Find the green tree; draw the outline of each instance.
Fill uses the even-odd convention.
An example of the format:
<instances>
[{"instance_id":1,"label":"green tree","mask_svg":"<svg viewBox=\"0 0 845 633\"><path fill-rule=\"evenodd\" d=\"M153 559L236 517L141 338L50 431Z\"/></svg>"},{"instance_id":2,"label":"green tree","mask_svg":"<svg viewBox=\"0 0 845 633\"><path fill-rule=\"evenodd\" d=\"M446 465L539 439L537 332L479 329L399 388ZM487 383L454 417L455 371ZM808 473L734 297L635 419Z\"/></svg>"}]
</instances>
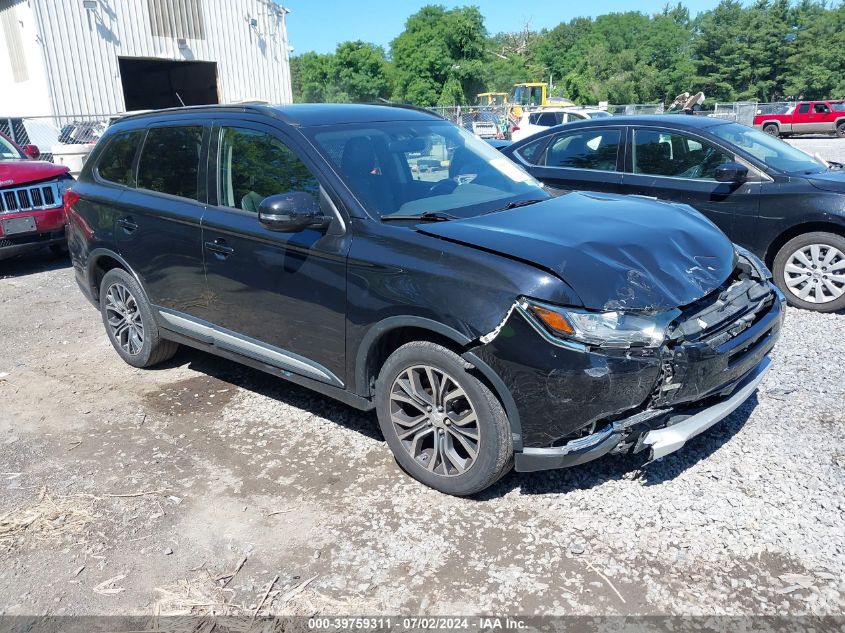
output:
<instances>
[{"instance_id":1,"label":"green tree","mask_svg":"<svg viewBox=\"0 0 845 633\"><path fill-rule=\"evenodd\" d=\"M842 53L845 48L845 4L840 3L838 7L828 9L821 3L804 0L794 7L792 15L793 30L792 34L793 40L792 54L787 58L784 86L784 95L789 98L798 98L802 96L809 99L845 97L845 60Z\"/></svg>"},{"instance_id":2,"label":"green tree","mask_svg":"<svg viewBox=\"0 0 845 633\"><path fill-rule=\"evenodd\" d=\"M361 41L343 42L337 47L332 66L333 74L331 79L337 87L338 91L346 96L348 101L357 102L369 102L388 97L390 93L390 83L388 77L387 62L384 51L381 47Z\"/></svg>"},{"instance_id":3,"label":"green tree","mask_svg":"<svg viewBox=\"0 0 845 633\"><path fill-rule=\"evenodd\" d=\"M292 90L295 102L326 102L337 96L337 91L332 81L333 69L333 56L309 52L291 59Z\"/></svg>"},{"instance_id":4,"label":"green tree","mask_svg":"<svg viewBox=\"0 0 845 633\"><path fill-rule=\"evenodd\" d=\"M483 71L486 58L487 35L480 11L475 7L465 7L448 10L439 5L430 5L422 8L407 20L404 31L391 42L391 57L394 67L394 98L424 106L440 103L447 97L458 99L457 103L467 103L483 86ZM454 90L455 82L460 83L461 91Z\"/></svg>"},{"instance_id":5,"label":"green tree","mask_svg":"<svg viewBox=\"0 0 845 633\"><path fill-rule=\"evenodd\" d=\"M391 42L389 58L379 46L359 41L341 43L332 55L308 53L291 59L292 85L296 101L371 101L386 96L424 106L473 103L480 91L509 91L514 83L553 80L557 93L583 104L606 100L615 103L670 101L678 92L703 90L713 100L776 100L803 95L808 98L845 97L845 2L838 0L835 5L819 0L722 0L715 8L692 19L683 4L668 5L654 16L632 11L571 20L537 33L526 25L519 31L488 36L478 7L447 8L429 4L408 18L403 31Z\"/></svg>"}]
</instances>

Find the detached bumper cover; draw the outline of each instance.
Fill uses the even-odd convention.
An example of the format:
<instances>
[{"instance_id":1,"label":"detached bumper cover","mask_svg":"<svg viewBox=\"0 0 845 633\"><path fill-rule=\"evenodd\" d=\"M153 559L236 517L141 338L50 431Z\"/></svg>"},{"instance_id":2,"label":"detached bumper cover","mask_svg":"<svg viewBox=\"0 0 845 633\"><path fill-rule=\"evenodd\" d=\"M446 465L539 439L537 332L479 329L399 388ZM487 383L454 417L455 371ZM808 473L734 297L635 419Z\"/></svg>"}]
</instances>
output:
<instances>
[{"instance_id":1,"label":"detached bumper cover","mask_svg":"<svg viewBox=\"0 0 845 633\"><path fill-rule=\"evenodd\" d=\"M665 421L666 427L648 431L641 436L638 445L651 451L651 459L658 459L682 448L686 442L705 431L732 413L752 395L768 370L772 361L765 356L741 381L727 389L731 392L723 399L707 406L680 412L653 410L643 412L610 424L597 432L570 442L561 447L543 448L526 448L515 456L515 470L522 472L528 472L574 466L596 459L614 450L624 440L629 428L655 420Z\"/></svg>"},{"instance_id":2,"label":"detached bumper cover","mask_svg":"<svg viewBox=\"0 0 845 633\"><path fill-rule=\"evenodd\" d=\"M643 438L643 443L651 448L652 459L658 459L678 450L688 441L706 430L729 415L741 405L752 395L770 367L771 361L766 356L755 369L742 381L728 398L723 401L719 402L665 428L649 431Z\"/></svg>"}]
</instances>

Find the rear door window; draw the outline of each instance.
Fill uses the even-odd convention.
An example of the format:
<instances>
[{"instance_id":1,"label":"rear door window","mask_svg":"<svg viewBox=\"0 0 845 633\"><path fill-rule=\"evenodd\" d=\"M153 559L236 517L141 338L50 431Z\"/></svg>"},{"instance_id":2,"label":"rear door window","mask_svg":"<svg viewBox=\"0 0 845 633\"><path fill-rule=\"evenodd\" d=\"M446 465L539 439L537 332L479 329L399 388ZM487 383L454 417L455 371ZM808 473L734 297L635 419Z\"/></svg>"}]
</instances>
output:
<instances>
[{"instance_id":1,"label":"rear door window","mask_svg":"<svg viewBox=\"0 0 845 633\"><path fill-rule=\"evenodd\" d=\"M552 127L563 122L563 113L546 112L537 114L536 125L547 127Z\"/></svg>"},{"instance_id":2,"label":"rear door window","mask_svg":"<svg viewBox=\"0 0 845 633\"><path fill-rule=\"evenodd\" d=\"M809 112L811 107L811 104L807 103L803 103L799 106L798 113L801 114L805 114Z\"/></svg>"},{"instance_id":3,"label":"rear door window","mask_svg":"<svg viewBox=\"0 0 845 633\"><path fill-rule=\"evenodd\" d=\"M546 151L545 166L550 167L557 167L587 169L605 171L616 171L621 134L619 129L590 129L566 133L555 137Z\"/></svg>"},{"instance_id":4,"label":"rear door window","mask_svg":"<svg viewBox=\"0 0 845 633\"><path fill-rule=\"evenodd\" d=\"M141 188L194 200L198 200L199 161L202 145L203 127L198 125L153 128L148 131L139 162L137 184Z\"/></svg>"},{"instance_id":5,"label":"rear door window","mask_svg":"<svg viewBox=\"0 0 845 633\"><path fill-rule=\"evenodd\" d=\"M98 175L106 181L131 187L136 187L135 175L133 169L135 155L143 134L142 130L137 130L116 135L110 142L100 158L97 168Z\"/></svg>"}]
</instances>

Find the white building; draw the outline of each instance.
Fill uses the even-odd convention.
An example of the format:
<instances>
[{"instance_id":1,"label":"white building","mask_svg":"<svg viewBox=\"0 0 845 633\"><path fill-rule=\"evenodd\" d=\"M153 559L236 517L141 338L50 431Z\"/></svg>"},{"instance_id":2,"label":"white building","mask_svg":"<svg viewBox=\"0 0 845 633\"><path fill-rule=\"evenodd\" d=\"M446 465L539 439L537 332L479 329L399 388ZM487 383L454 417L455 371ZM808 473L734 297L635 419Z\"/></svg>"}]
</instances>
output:
<instances>
[{"instance_id":1,"label":"white building","mask_svg":"<svg viewBox=\"0 0 845 633\"><path fill-rule=\"evenodd\" d=\"M0 0L0 119L37 116L88 117L151 108L258 100L273 103L292 102L285 16L288 10L271 0Z\"/></svg>"}]
</instances>

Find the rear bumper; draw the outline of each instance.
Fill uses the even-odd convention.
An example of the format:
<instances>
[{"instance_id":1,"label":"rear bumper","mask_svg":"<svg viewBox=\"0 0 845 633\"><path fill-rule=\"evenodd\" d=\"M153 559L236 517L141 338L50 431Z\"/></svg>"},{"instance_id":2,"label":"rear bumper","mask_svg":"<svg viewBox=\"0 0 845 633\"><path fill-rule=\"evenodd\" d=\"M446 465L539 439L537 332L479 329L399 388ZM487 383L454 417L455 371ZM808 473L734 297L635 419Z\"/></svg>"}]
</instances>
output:
<instances>
[{"instance_id":1,"label":"rear bumper","mask_svg":"<svg viewBox=\"0 0 845 633\"><path fill-rule=\"evenodd\" d=\"M575 466L598 458L613 451L622 444L631 445L631 429L662 424L660 428L636 431L637 436L633 451L650 450L650 459L658 459L682 448L686 442L705 431L732 413L752 395L768 370L771 362L768 357L764 357L748 374L735 384L726 388L727 395L715 402L704 406L679 410L643 412L627 418L613 422L595 433L572 441L561 447L543 448L526 448L515 456L515 470L522 472L529 472Z\"/></svg>"}]
</instances>

